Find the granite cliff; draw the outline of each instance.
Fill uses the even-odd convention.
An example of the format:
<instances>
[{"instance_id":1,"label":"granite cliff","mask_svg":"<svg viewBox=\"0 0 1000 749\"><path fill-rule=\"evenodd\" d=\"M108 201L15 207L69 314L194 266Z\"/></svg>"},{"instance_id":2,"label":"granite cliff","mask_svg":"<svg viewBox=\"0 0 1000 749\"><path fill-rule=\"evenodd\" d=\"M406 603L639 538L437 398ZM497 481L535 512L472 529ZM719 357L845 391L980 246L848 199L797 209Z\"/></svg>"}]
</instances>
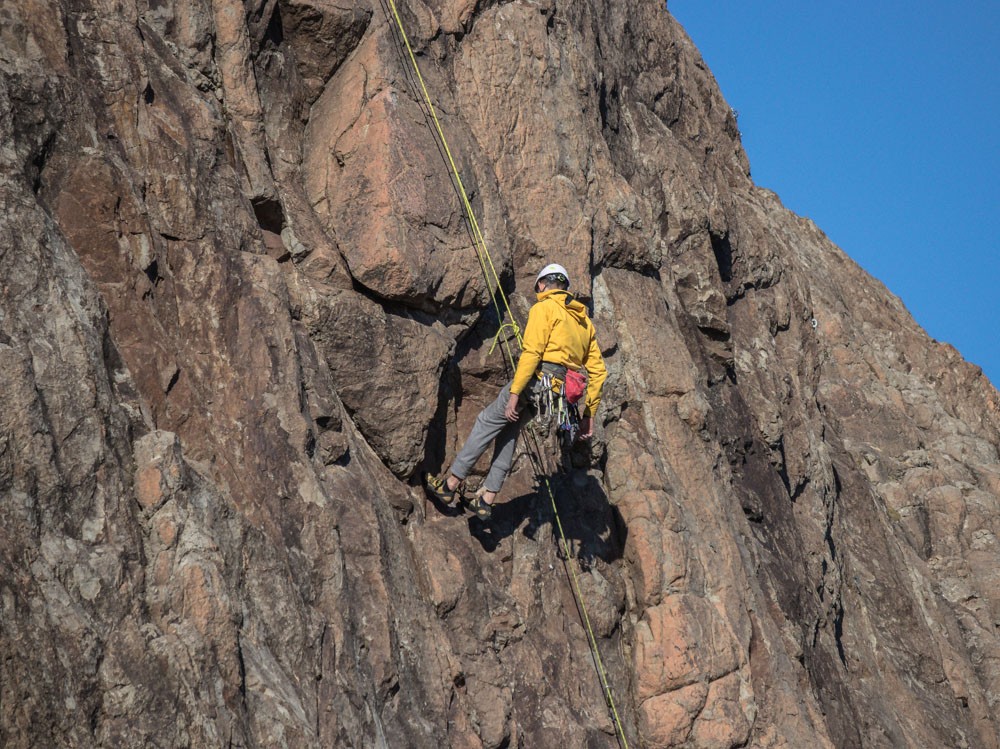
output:
<instances>
[{"instance_id":1,"label":"granite cliff","mask_svg":"<svg viewBox=\"0 0 1000 749\"><path fill-rule=\"evenodd\" d=\"M509 376L492 343L498 325L455 191L385 4L364 0L4 0L0 6L0 744L6 747L616 747L617 741L558 549L551 510L523 456L489 525L444 512L423 498L418 475L446 464L477 413ZM558 259L592 308L610 373L593 445L574 451L575 471L553 478L561 519L631 747L1000 747L1000 405L996 389L952 348L928 338L895 297L751 177L734 116L691 42L660 2L641 0L403 0L400 9L504 285L522 322L537 267Z\"/></svg>"}]
</instances>

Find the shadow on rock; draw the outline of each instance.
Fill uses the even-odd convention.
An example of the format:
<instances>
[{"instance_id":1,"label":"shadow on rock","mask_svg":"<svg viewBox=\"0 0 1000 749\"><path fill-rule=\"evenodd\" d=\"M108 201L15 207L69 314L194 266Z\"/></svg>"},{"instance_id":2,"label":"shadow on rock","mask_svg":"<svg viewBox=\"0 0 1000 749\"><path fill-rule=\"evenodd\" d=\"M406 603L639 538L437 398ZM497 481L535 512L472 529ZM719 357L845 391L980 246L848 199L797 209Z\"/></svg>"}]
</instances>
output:
<instances>
[{"instance_id":1,"label":"shadow on rock","mask_svg":"<svg viewBox=\"0 0 1000 749\"><path fill-rule=\"evenodd\" d=\"M465 511L461 501L453 505L448 505L443 502L428 489L426 485L422 485L422 489L426 497L439 513L448 517L456 517L462 515Z\"/></svg>"},{"instance_id":2,"label":"shadow on rock","mask_svg":"<svg viewBox=\"0 0 1000 749\"><path fill-rule=\"evenodd\" d=\"M597 560L609 563L621 558L626 540L627 529L617 508L609 503L601 484L590 474L579 472L573 474L552 476L549 480L561 524L570 552L586 570ZM490 519L486 521L472 515L468 521L470 533L479 541L485 551L493 552L504 539L509 537L521 527L524 537L537 540L538 531L547 525L563 556L559 528L544 481L537 481L534 491L495 505Z\"/></svg>"}]
</instances>

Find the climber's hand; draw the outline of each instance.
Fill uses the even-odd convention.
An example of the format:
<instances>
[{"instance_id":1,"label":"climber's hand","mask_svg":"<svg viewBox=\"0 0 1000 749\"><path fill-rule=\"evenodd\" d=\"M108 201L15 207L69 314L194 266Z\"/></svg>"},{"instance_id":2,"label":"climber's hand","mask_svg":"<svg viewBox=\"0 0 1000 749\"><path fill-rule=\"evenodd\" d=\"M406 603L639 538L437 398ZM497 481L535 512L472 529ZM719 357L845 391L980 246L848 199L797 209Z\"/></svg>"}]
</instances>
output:
<instances>
[{"instance_id":1,"label":"climber's hand","mask_svg":"<svg viewBox=\"0 0 1000 749\"><path fill-rule=\"evenodd\" d=\"M583 440L587 440L591 438L593 434L593 421L591 416L585 416L580 418L579 429L580 427L579 435L579 439Z\"/></svg>"},{"instance_id":2,"label":"climber's hand","mask_svg":"<svg viewBox=\"0 0 1000 749\"><path fill-rule=\"evenodd\" d=\"M517 394L511 393L508 400L504 413L505 418L509 421L514 422L518 421L519 417L518 410L518 405L519 397Z\"/></svg>"}]
</instances>

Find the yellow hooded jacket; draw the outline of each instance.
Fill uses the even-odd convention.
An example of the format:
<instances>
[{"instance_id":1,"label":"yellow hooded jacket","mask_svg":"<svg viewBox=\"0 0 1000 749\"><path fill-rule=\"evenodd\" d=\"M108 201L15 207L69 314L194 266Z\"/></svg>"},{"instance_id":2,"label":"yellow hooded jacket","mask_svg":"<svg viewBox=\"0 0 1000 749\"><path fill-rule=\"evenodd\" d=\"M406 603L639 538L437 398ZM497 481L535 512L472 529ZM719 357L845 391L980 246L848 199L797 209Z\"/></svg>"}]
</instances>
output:
<instances>
[{"instance_id":1,"label":"yellow hooded jacket","mask_svg":"<svg viewBox=\"0 0 1000 749\"><path fill-rule=\"evenodd\" d=\"M543 362L549 362L577 370L587 369L588 381L583 416L593 416L601 400L601 391L607 372L596 339L595 328L586 313L586 307L567 291L559 289L548 289L537 295L537 303L530 309L522 343L522 350L510 390L518 396L526 388Z\"/></svg>"}]
</instances>

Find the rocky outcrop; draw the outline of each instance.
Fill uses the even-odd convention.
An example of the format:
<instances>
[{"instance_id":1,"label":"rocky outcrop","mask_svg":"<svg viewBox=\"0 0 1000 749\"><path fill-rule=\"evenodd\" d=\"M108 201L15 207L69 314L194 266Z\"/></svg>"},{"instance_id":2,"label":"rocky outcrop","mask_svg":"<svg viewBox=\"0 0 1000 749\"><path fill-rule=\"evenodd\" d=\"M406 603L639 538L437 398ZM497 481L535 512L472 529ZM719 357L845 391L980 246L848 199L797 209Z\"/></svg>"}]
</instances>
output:
<instances>
[{"instance_id":1,"label":"rocky outcrop","mask_svg":"<svg viewBox=\"0 0 1000 749\"><path fill-rule=\"evenodd\" d=\"M927 338L896 299L774 195L753 185L734 117L697 52L661 3L407 0L399 8L515 316L524 321L536 268L558 259L592 309L610 374L593 444L573 450L574 470L552 478L560 521L523 455L489 524L429 504L419 489L420 472L446 466L477 413L510 375L493 339L500 325L448 170L386 4L316 0L184 0L174 3L26 0L0 5L0 384L0 745L15 746L615 747L617 739L566 570L577 578L629 745L655 747L998 747L1000 411L996 389L952 348Z\"/></svg>"}]
</instances>

